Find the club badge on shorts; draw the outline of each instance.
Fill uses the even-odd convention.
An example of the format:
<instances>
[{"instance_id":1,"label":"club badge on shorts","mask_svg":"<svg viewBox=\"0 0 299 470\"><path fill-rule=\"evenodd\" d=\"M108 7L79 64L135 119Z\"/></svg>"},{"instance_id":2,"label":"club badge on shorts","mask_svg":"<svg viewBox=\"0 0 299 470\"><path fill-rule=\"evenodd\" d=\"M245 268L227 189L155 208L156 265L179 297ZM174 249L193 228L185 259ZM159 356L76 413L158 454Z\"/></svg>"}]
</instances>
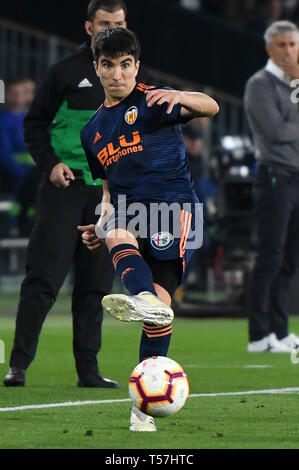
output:
<instances>
[{"instance_id":1,"label":"club badge on shorts","mask_svg":"<svg viewBox=\"0 0 299 470\"><path fill-rule=\"evenodd\" d=\"M155 248L159 250L163 250L168 248L172 245L174 241L174 237L171 233L167 232L160 232L151 236L151 245Z\"/></svg>"},{"instance_id":2,"label":"club badge on shorts","mask_svg":"<svg viewBox=\"0 0 299 470\"><path fill-rule=\"evenodd\" d=\"M132 106L126 111L125 116L125 121L129 124L131 125L134 124L137 118L138 114L138 110L136 106Z\"/></svg>"}]
</instances>

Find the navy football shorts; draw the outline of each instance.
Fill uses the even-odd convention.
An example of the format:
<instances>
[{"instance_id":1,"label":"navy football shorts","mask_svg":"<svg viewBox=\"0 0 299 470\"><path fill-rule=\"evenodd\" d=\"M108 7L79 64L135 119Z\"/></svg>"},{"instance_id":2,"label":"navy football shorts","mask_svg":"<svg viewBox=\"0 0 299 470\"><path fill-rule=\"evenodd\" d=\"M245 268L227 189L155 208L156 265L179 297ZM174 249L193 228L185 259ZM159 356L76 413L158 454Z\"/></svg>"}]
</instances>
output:
<instances>
[{"instance_id":1,"label":"navy football shorts","mask_svg":"<svg viewBox=\"0 0 299 470\"><path fill-rule=\"evenodd\" d=\"M148 205L142 205L142 211L137 203L136 208L136 212L132 213L122 209L116 208L115 212L108 221L104 229L107 233L111 230L118 228L125 229L134 235L138 242L140 252L152 271L154 282L163 286L172 296L182 281L184 272L195 250L201 247L203 238L203 217L201 204L186 203L184 204L176 204L173 210L161 210L161 205L154 204Z\"/></svg>"}]
</instances>

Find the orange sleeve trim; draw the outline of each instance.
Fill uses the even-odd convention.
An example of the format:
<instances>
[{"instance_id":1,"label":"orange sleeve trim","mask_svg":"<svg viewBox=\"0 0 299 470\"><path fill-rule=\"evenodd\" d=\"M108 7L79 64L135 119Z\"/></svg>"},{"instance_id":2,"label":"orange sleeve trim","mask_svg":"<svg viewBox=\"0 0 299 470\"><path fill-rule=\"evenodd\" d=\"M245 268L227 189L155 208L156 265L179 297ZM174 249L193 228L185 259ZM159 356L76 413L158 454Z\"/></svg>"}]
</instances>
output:
<instances>
[{"instance_id":1,"label":"orange sleeve trim","mask_svg":"<svg viewBox=\"0 0 299 470\"><path fill-rule=\"evenodd\" d=\"M151 89L156 87L152 85L146 85L142 83L138 83L138 86L137 84L136 89L138 89L140 91L144 92L146 90Z\"/></svg>"},{"instance_id":2,"label":"orange sleeve trim","mask_svg":"<svg viewBox=\"0 0 299 470\"><path fill-rule=\"evenodd\" d=\"M144 89L155 88L155 86L153 85L146 85L140 82L140 83L137 84L138 87L143 87Z\"/></svg>"}]
</instances>

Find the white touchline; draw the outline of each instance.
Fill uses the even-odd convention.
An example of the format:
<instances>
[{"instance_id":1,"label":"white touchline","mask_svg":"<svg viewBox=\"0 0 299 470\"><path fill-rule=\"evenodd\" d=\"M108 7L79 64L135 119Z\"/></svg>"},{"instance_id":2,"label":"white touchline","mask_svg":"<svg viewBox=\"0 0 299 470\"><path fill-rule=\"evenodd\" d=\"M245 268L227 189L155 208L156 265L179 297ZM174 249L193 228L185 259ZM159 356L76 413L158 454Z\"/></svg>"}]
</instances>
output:
<instances>
[{"instance_id":1,"label":"white touchline","mask_svg":"<svg viewBox=\"0 0 299 470\"><path fill-rule=\"evenodd\" d=\"M91 405L105 403L114 403L132 401L129 399L117 399L113 400L93 400L73 402L52 403L48 404L31 405L27 405L15 407L0 408L0 412L11 411L20 411L30 409L39 409L52 408L65 407L78 406Z\"/></svg>"},{"instance_id":2,"label":"white touchline","mask_svg":"<svg viewBox=\"0 0 299 470\"><path fill-rule=\"evenodd\" d=\"M271 368L274 366L272 365L253 365L255 364L249 365L217 365L197 364L191 364L189 365L184 365L185 369L192 368L224 368L228 369L235 368L249 368L256 369Z\"/></svg>"},{"instance_id":3,"label":"white touchline","mask_svg":"<svg viewBox=\"0 0 299 470\"><path fill-rule=\"evenodd\" d=\"M257 394L280 394L299 393L299 387L295 387L291 388L274 389L256 390L247 391L233 392L224 392L210 393L192 394L188 397L190 398L195 397L206 397L227 396L252 395ZM1 407L0 410L1 412Z\"/></svg>"},{"instance_id":4,"label":"white touchline","mask_svg":"<svg viewBox=\"0 0 299 470\"><path fill-rule=\"evenodd\" d=\"M246 365L242 367L246 368L259 369L269 368L271 368L274 366L272 365Z\"/></svg>"},{"instance_id":5,"label":"white touchline","mask_svg":"<svg viewBox=\"0 0 299 470\"><path fill-rule=\"evenodd\" d=\"M131 399L127 398L127 399L94 400L84 401L70 402L56 403L33 405L27 405L14 407L0 408L0 412L19 411L31 409L39 409L52 408L65 407L80 406L100 404L105 404L127 402L131 402ZM299 387L290 388L272 389L232 392L203 393L195 394L190 394L189 398L207 397L228 396L252 395L267 394L280 394L299 393Z\"/></svg>"}]
</instances>

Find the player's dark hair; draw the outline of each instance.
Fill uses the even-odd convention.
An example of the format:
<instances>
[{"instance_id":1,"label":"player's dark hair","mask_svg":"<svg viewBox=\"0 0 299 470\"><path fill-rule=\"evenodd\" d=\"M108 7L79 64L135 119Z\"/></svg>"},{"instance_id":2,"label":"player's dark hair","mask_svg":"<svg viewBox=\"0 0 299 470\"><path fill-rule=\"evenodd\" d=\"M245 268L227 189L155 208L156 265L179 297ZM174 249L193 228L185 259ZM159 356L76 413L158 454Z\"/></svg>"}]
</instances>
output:
<instances>
[{"instance_id":1,"label":"player's dark hair","mask_svg":"<svg viewBox=\"0 0 299 470\"><path fill-rule=\"evenodd\" d=\"M140 55L140 45L137 38L133 32L127 29L121 28L115 28L102 31L97 35L95 39L94 54L95 61L98 62L99 57L103 55L107 57L114 58L124 55L132 55L137 63L139 59Z\"/></svg>"},{"instance_id":2,"label":"player's dark hair","mask_svg":"<svg viewBox=\"0 0 299 470\"><path fill-rule=\"evenodd\" d=\"M127 8L124 2L120 0L91 0L88 5L87 12L87 20L89 21L93 21L97 11L100 9L106 11L110 13L114 13L114 12L122 9L124 12L126 17L127 12Z\"/></svg>"}]
</instances>

